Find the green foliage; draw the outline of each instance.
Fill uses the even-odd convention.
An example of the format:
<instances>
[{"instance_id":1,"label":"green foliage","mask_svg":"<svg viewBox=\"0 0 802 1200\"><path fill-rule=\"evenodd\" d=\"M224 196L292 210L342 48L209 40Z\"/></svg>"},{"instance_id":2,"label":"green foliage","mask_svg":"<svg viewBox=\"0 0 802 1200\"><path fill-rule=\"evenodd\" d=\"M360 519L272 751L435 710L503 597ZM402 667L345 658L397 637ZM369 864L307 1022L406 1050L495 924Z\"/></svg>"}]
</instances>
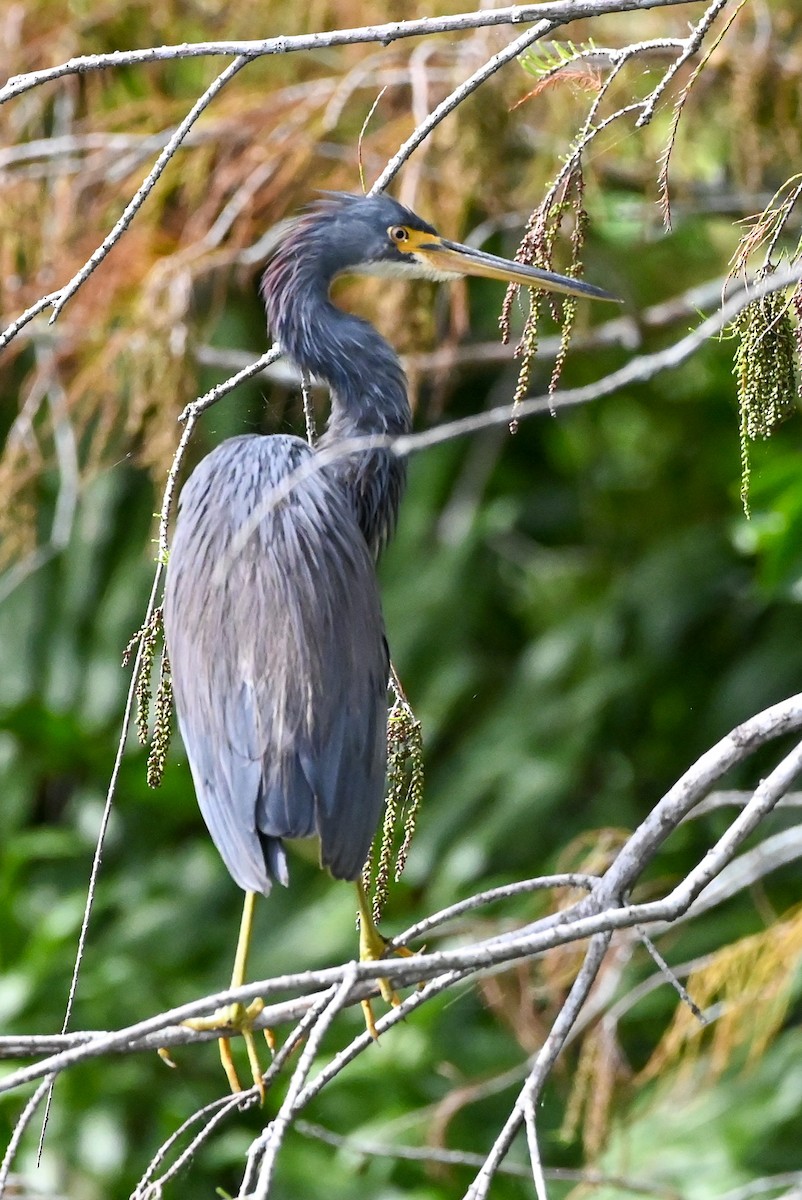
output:
<instances>
[{"instance_id":1,"label":"green foliage","mask_svg":"<svg viewBox=\"0 0 802 1200\"><path fill-rule=\"evenodd\" d=\"M558 70L562 70L596 49L592 38L578 46L569 40L562 42L558 41L544 42L530 48L521 55L520 62L523 68L538 78L543 78Z\"/></svg>"},{"instance_id":2,"label":"green foliage","mask_svg":"<svg viewBox=\"0 0 802 1200\"><path fill-rule=\"evenodd\" d=\"M414 458L398 536L380 565L388 639L415 718L402 708L390 732L394 793L407 825L420 797L423 738L426 792L403 881L388 889L386 933L481 888L560 868L578 845L594 850L634 825L694 758L740 720L801 687L802 489L796 421L750 448L751 524L738 511L738 440L730 342L711 342L686 366L586 407L435 448ZM182 402L222 378L200 350L262 351L265 337L253 263L244 251L317 186L357 187L355 141L377 89L361 48L261 62L237 77L129 232L52 342L81 464L74 529L64 547L47 540L59 503L56 434L65 431L46 406L42 346L25 345L4 375L3 431L22 408L31 413L30 437L13 439L0 472L5 561L26 569L0 608L0 1012L3 1033L59 1030L94 847L129 680L119 655L143 619L155 563L153 520ZM691 91L672 158L673 234L664 237L654 204L654 165L669 125L663 113L640 140L629 131L591 156L580 186L552 208L549 249L584 262L588 277L629 298L638 352L660 348L695 320L686 307L664 321L636 319L698 283L723 276L739 237L714 190L721 182L773 194L777 164L799 159L802 131L786 57L800 18L787 0L757 50L752 25L721 46L708 92ZM744 1073L739 1056L712 1082L707 1042L700 1043L697 1075L682 1078L682 1053L664 1058L661 1080L632 1083L673 1025L677 998L665 985L622 1016L614 1040L570 1047L543 1100L542 1149L546 1164L630 1176L694 1200L797 1167L802 1078L798 986L787 960L775 1042ZM229 976L241 900L203 830L181 745L166 755L169 668L163 658L154 714L157 791L148 786L147 754L132 741L122 765L72 1026L113 1029L220 988ZM308 1119L346 1137L484 1152L508 1113L528 1055L565 990L554 960L501 976L498 994L466 987L425 1007L363 1057L311 1106ZM153 1152L192 1111L224 1088L214 1046L180 1052L172 1073L153 1054L88 1064L58 1082L44 1157L52 1193L88 1200L127 1195ZM584 117L589 98L559 84L559 70L547 94L522 97L532 80L506 73L429 145L413 203L450 235L462 236L474 221L532 210ZM121 184L104 174L17 175L0 212L5 307L27 304L52 269L40 231L60 230L58 269L66 276L95 246L144 170L140 161ZM145 7L77 5L74 27L43 0L27 5L17 69L128 43L291 32L308 19L299 5L179 3ZM353 895L303 860L292 861L292 885L258 907L253 976L330 965L354 957ZM277 1196L444 1199L465 1190L469 1172L331 1147L293 1130L280 1163ZM213 68L195 60L84 78L74 97L80 132L154 133L175 124ZM799 902L798 868L788 867L676 932L666 951L676 963L757 938L738 971L760 962L766 987L780 979L769 930ZM406 350L427 339L456 343L469 311L474 335L492 337L501 297L486 281L453 301L383 282L347 293ZM741 318L742 429L762 434L791 393L787 320L775 301ZM191 454L243 430L303 429L298 405L279 384L259 380L205 415ZM233 1115L167 1196L236 1193L246 1145L276 1108ZM426 376L420 386L420 424L509 400L515 367L458 366L445 387ZM661 892L701 858L727 818L717 813L682 826L647 883ZM383 99L364 137L368 179L411 128L407 83ZM587 383L626 361L628 348L578 339L562 365L566 385ZM597 39L688 33L684 11L607 22ZM524 898L484 913L475 931L492 933L543 913L543 901ZM17 110L15 139L41 138L54 124L52 92ZM357 1031L359 1016L345 1013L327 1034L324 1061ZM243 208L217 247L204 240L234 196ZM0 1142L5 1143L24 1099L0 1095ZM652 971L637 949L622 970L622 993ZM531 1194L528 1181L500 1176L492 1195L504 1200ZM531 389L547 391L554 363L529 360ZM337 23L359 25L365 6L338 6ZM577 307L576 333L592 337L593 313ZM34 1136L19 1162L33 1178ZM328 104L349 95L335 129ZM143 632L156 671L156 627ZM781 831L793 818L778 811L766 828ZM753 212L749 192L725 198ZM49 554L40 566L26 556L41 545ZM142 685L142 728L152 704ZM745 769L727 783L755 782ZM241 191L262 170L264 185Z\"/></svg>"},{"instance_id":3,"label":"green foliage","mask_svg":"<svg viewBox=\"0 0 802 1200\"><path fill-rule=\"evenodd\" d=\"M737 1062L716 1085L705 1078L703 1063L695 1075L681 1081L671 1080L649 1099L636 1102L631 1121L615 1130L600 1166L614 1176L621 1173L673 1190L679 1178L687 1200L705 1200L780 1173L799 1170L799 1156L794 1134L802 1101L802 1039L798 1028L791 1028L757 1065L745 1072ZM617 1188L603 1187L594 1192L605 1200L619 1200L621 1193Z\"/></svg>"}]
</instances>

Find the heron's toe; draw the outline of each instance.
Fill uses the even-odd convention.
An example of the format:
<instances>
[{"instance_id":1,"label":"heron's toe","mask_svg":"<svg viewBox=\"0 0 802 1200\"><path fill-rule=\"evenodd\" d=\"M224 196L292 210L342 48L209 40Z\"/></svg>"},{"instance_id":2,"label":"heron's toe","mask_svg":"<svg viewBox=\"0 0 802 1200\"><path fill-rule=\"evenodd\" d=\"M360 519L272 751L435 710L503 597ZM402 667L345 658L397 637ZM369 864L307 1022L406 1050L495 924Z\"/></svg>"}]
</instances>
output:
<instances>
[{"instance_id":1,"label":"heron's toe","mask_svg":"<svg viewBox=\"0 0 802 1200\"><path fill-rule=\"evenodd\" d=\"M189 1028L204 1031L212 1030L241 1036L246 1046L253 1084L256 1088L263 1104L265 1096L263 1072L258 1055L253 1025L264 1009L264 1000L258 997L246 1006L240 1002L235 1002L218 1010L207 1017L188 1019L182 1023ZM220 1059L233 1094L243 1090L233 1059L229 1037L223 1035L219 1040ZM275 1046L272 1030L264 1029L265 1038L272 1053Z\"/></svg>"}]
</instances>

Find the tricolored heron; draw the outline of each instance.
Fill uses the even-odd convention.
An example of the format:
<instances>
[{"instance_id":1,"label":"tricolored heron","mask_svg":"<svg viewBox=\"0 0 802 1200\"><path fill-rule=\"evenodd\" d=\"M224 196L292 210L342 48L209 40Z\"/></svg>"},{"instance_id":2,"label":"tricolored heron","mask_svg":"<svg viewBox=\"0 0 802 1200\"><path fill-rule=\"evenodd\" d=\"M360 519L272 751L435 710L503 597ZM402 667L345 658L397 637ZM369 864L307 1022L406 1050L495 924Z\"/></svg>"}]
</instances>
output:
<instances>
[{"instance_id":1,"label":"tricolored heron","mask_svg":"<svg viewBox=\"0 0 802 1200\"><path fill-rule=\"evenodd\" d=\"M289 880L283 840L318 836L320 861L338 879L358 881L361 960L381 959L386 945L375 927L359 880L383 805L386 759L386 709L389 663L374 562L394 530L405 481L405 463L388 448L349 451L315 465L316 450L298 437L282 435L232 437L203 459L183 488L167 573L164 619L178 720L202 814L229 872L247 894L231 988L244 981L254 896ZM370 324L333 306L328 294L333 280L343 273L376 273L446 280L472 274L583 297L613 299L607 293L586 283L511 262L441 238L432 226L388 196L333 194L315 203L290 229L263 276L262 292L272 333L297 366L329 384L332 408L320 450L366 435L402 435L412 428L405 377L395 352ZM259 1085L260 1071L249 1024L258 1007L231 1016L246 1037L254 1079ZM221 1055L233 1090L240 1089L227 1042L221 1039ZM396 999L386 981L380 990L387 1001ZM368 1006L367 1027L376 1035Z\"/></svg>"}]
</instances>

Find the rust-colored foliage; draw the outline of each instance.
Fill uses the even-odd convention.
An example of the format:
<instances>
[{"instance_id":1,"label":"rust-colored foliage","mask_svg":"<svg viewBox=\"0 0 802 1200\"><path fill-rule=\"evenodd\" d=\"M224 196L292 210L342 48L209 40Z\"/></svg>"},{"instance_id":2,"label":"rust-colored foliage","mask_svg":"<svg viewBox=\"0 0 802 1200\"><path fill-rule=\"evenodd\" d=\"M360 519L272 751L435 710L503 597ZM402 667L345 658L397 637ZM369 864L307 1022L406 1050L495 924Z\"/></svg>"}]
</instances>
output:
<instances>
[{"instance_id":1,"label":"rust-colored foliage","mask_svg":"<svg viewBox=\"0 0 802 1200\"><path fill-rule=\"evenodd\" d=\"M19 411L6 413L7 441L0 467L0 569L36 550L38 487L45 472L60 469L57 442L69 436L75 446L78 490L100 470L130 453L162 484L177 442L176 417L197 391L197 354L220 320L232 288L255 290L258 273L269 252L269 230L324 188L359 190L355 140L380 89L387 87L366 133L362 154L369 184L415 125L411 93L423 87L427 104L436 103L462 78L466 63L492 53L502 34L492 29L430 47L424 59L412 43L382 47L344 47L326 58L304 55L272 56L242 70L199 119L122 238L49 327L46 313L26 327L2 356L4 394L21 396ZM40 297L64 285L97 249L152 166L174 128L225 64L224 58L200 58L66 77L1 108L3 202L0 206L0 323L3 327ZM93 10L66 29L43 0L25 7L4 29L9 74L51 65L77 55L188 39L186 4L160 5L158 19L142 5ZM401 196L458 236L481 173L472 158L477 141L453 130L435 134L401 182ZM197 9L195 36L251 37L364 23L364 9L355 3L301 9L288 3L265 6L238 0L230 5L205 3ZM429 306L408 304L404 290L362 284L359 301L403 349L431 341ZM483 97L482 121L494 109L500 122L510 103L501 85ZM424 15L426 6L408 3L404 16ZM400 324L398 311L416 315Z\"/></svg>"},{"instance_id":2,"label":"rust-colored foliage","mask_svg":"<svg viewBox=\"0 0 802 1200\"><path fill-rule=\"evenodd\" d=\"M46 314L27 327L3 356L4 394L21 396L18 414L6 412L9 435L0 470L0 568L34 551L43 534L34 528L43 474L64 469L56 447L70 437L76 446L78 487L123 454L133 453L161 485L176 442L175 418L197 390L197 353L218 324L232 286L253 288L270 246L264 234L321 188L359 188L356 143L366 115L384 87L361 148L367 182L371 182L419 119L508 38L503 29L486 29L437 39L340 48L324 57L298 54L260 59L239 73L198 121L117 247L73 297L56 324L48 327ZM4 324L71 277L101 242L144 177L171 132L226 60L195 58L67 77L0 109L2 200L0 207L0 314ZM559 148L571 145L587 104L587 89L601 87L598 64L579 59L548 79L548 123L555 155L525 149L527 128L545 121L544 101L526 73L512 68L495 76L428 139L407 165L394 190L452 236L463 237L475 219L528 211L556 170ZM46 0L35 0L3 18L8 74L61 62L74 55L197 38L266 36L363 23L365 9L356 3L264 6L253 0L205 3L85 7L69 26ZM749 5L717 45L683 108L681 138L714 125L707 101L714 81L716 105L744 107L732 160L740 181L757 190L772 185L773 163L799 159L798 89L783 49L798 29L775 30L756 53ZM584 227L584 184L594 200L599 170L622 172L633 186L632 165L649 159L649 138L658 153L670 126L670 104L638 138L623 138L606 161L581 159L530 228L525 252L539 261L552 257L555 232L571 210L569 268L577 271ZM458 341L467 328L464 291L451 290L448 314L433 325L432 308L424 292L359 282L359 303L405 349ZM642 70L638 60L606 86L601 116L631 98ZM615 18L572 25L573 47L621 37ZM681 14L640 14L641 36L687 33ZM524 340L520 396L525 388L537 336L531 319ZM426 15L426 5L412 1L393 13L398 18ZM698 183L673 172L671 192L680 196ZM562 308L566 345L573 315L570 302ZM679 94L693 73L690 67L676 79ZM461 9L453 0L441 12ZM442 379L434 402L442 404Z\"/></svg>"},{"instance_id":3,"label":"rust-colored foliage","mask_svg":"<svg viewBox=\"0 0 802 1200\"><path fill-rule=\"evenodd\" d=\"M711 956L688 980L688 990L701 1010L714 1010L716 1018L709 1027L702 1026L687 1005L679 1005L672 1023L638 1079L641 1083L662 1076L669 1066L681 1069L672 1076L681 1083L698 1067L703 1052L705 1069L710 1079L715 1079L732 1063L736 1052L742 1051L746 1066L757 1062L780 1029L792 997L792 987L802 954L802 910L797 909L765 930L726 946Z\"/></svg>"}]
</instances>

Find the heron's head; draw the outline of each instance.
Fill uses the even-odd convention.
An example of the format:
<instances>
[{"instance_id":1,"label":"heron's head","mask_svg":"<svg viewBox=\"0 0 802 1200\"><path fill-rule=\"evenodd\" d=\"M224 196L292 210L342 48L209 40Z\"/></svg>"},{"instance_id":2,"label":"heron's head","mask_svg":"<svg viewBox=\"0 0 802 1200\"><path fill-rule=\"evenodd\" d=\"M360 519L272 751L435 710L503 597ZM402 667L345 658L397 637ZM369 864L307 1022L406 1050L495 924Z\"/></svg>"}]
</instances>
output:
<instances>
[{"instance_id":1,"label":"heron's head","mask_svg":"<svg viewBox=\"0 0 802 1200\"><path fill-rule=\"evenodd\" d=\"M427 222L387 195L367 197L333 192L314 205L301 220L309 242L314 243L317 270L327 281L342 273L374 274L414 277L445 281L469 275L479 276L570 295L606 300L616 300L608 292L585 282L494 256L477 249L445 239Z\"/></svg>"}]
</instances>

